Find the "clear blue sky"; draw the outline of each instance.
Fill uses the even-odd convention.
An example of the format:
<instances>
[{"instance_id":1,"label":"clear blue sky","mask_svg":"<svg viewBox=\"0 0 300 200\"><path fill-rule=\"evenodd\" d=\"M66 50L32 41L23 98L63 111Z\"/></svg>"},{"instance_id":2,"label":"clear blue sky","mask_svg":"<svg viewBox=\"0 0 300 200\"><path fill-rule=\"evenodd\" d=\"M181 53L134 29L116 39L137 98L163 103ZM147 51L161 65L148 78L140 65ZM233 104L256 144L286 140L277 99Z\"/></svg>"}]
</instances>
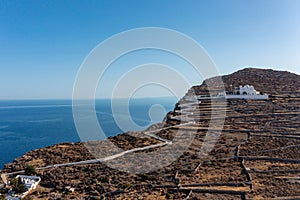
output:
<instances>
[{"instance_id":1,"label":"clear blue sky","mask_svg":"<svg viewBox=\"0 0 300 200\"><path fill-rule=\"evenodd\" d=\"M222 74L226 74L247 66L287 70L300 74L300 1L296 0L219 0L215 1L187 0L151 0L147 1L133 0L118 0L81 1L73 0L66 1L56 0L46 1L38 0L30 1L0 0L0 99L71 98L73 84L77 71L84 59L92 49L102 41L115 34L129 29L141 27L162 27L177 30L193 38L203 46L214 60ZM199 84L203 80L190 80L194 84Z\"/></svg>"}]
</instances>

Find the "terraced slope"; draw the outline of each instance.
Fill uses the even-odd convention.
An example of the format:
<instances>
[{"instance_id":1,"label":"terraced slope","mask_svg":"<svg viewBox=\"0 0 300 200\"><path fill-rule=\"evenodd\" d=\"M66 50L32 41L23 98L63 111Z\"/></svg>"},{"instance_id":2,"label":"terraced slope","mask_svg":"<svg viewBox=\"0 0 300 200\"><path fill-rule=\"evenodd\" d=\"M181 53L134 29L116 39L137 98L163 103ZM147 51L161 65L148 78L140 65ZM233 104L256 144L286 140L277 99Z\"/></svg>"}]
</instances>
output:
<instances>
[{"instance_id":1,"label":"terraced slope","mask_svg":"<svg viewBox=\"0 0 300 200\"><path fill-rule=\"evenodd\" d=\"M268 100L220 99L202 99L198 101L189 100L193 90L198 94L208 94L205 82L200 86L193 87L176 105L173 111L168 114L163 122L152 127L147 131L136 133L125 133L109 139L122 149L129 150L164 143L159 138L174 142L165 145L138 151L140 153L148 153L163 149L164 154L156 155L157 159L162 159L172 151L172 145L179 147L184 146L183 139L193 136L193 140L178 159L170 164L154 172L139 175L122 172L108 167L102 163L82 164L38 169L36 173L42 177L41 186L29 196L35 199L105 199L250 199L299 199L300 185L300 76L287 72L249 68L222 77L226 88L234 87L243 84L253 84L257 90L261 90L271 95ZM96 157L90 154L82 143L71 144L67 143L29 152L6 166L3 172L9 173L24 169L28 164L43 167L54 164L94 159ZM119 163L120 167L126 165L145 167L152 164L146 160L142 163L126 163L135 153L128 153L109 162ZM101 148L106 145L104 140L93 144L93 148L101 152ZM217 125L222 119L222 110L227 113L222 127ZM113 151L101 153L98 158L118 153ZM198 152L213 147L207 155ZM213 136L218 136L216 142L214 137L207 137L208 128ZM68 192L68 186L75 188L74 192ZM182 140L174 141L179 135ZM151 137L150 133L155 134L157 138Z\"/></svg>"}]
</instances>

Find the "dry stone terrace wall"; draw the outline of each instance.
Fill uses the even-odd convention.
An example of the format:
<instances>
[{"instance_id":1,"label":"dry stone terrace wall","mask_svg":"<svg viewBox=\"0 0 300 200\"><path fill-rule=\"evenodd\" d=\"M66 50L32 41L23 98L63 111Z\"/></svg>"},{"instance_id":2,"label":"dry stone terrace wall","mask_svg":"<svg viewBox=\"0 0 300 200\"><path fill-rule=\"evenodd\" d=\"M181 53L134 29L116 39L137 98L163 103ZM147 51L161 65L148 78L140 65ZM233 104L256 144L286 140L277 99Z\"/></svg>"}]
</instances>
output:
<instances>
[{"instance_id":1,"label":"dry stone terrace wall","mask_svg":"<svg viewBox=\"0 0 300 200\"><path fill-rule=\"evenodd\" d=\"M130 174L112 169L100 163L94 164L62 167L40 170L36 173L42 177L41 186L30 196L36 199L49 199L53 198L72 199L78 198L93 199L97 198L116 199L267 199L278 198L299 199L300 189L299 180L300 166L299 162L300 148L300 97L299 92L300 76L287 72L279 72L271 70L246 69L227 76L222 76L227 89L232 85L249 84L254 85L255 89L269 93L273 96L267 100L254 100L232 99L226 101L226 117L222 133L212 151L205 157L199 156L199 150L204 144L204 138L211 119L211 100L207 99L197 103L196 107L188 107L188 112L182 112L182 104L196 103L183 98L176 105L174 111L170 112L162 123L151 127L151 130L157 130L156 135L166 139L172 140L179 131L191 131L196 135L192 143L177 160L157 171L141 175ZM71 144L67 143L30 152L6 167L6 171L21 169L29 162L40 167L56 161L64 163L67 159L71 160L92 158L81 143ZM155 144L161 142L142 133L128 133L110 138L119 148L128 149ZM197 118L196 123L180 127L173 127L181 123L180 118L182 114L192 120ZM204 94L205 85L195 87L197 94ZM131 158L131 153L111 161L116 162ZM138 153L147 153L162 148L158 147L153 149L143 150ZM68 185L76 189L73 193L67 192ZM215 100L220 109L225 105ZM96 144L95 151L101 151ZM167 148L164 153L172 153ZM165 155L158 155L160 159ZM287 162L287 160L297 162ZM190 95L189 91L186 96Z\"/></svg>"},{"instance_id":2,"label":"dry stone terrace wall","mask_svg":"<svg viewBox=\"0 0 300 200\"><path fill-rule=\"evenodd\" d=\"M66 143L58 144L53 146L31 151L27 153L23 156L14 160L14 162L6 165L3 171L8 173L25 169L27 165L32 165L36 167L43 167L56 164L73 162L77 162L87 160L95 159L95 155L101 157L109 156L120 152L118 151L107 151L106 144L107 141L91 141L86 144L80 143ZM109 140L120 148L125 150L161 143L156 139L148 136L144 134L138 133L132 133L128 132L114 137L109 138Z\"/></svg>"},{"instance_id":3,"label":"dry stone terrace wall","mask_svg":"<svg viewBox=\"0 0 300 200\"><path fill-rule=\"evenodd\" d=\"M247 179L246 175L242 170L241 164L238 160L234 162L234 152L237 145L248 138L247 130L251 130L261 132L261 127L252 124L251 126L244 124L242 131L231 126L230 124L236 121L228 121L225 125L224 131L217 144L211 153L210 157L204 161L198 158L197 152L203 141L203 137L206 132L199 127L200 130L197 135L196 139L184 155L180 157L180 159L176 161L166 168L165 174L169 174L169 178L167 179L162 178L157 174L160 180L158 183L153 180L147 180L146 183L140 182L139 185L148 183L149 182L153 185L159 185L167 187L172 186L173 188L178 186L177 185L174 180L170 179L176 170L178 173L178 177L180 181L181 187L183 190L186 186L191 187L192 184L194 190L211 188L211 190L216 188L220 190L226 187L230 187L229 193L232 191L239 191L242 189L249 192L250 188L246 183ZM231 100L228 107L228 117L241 123L247 116L240 116L240 113L235 111L242 108L235 108L239 105L244 106L242 102L247 103L242 100L237 100L235 101ZM143 188L138 188L139 191L147 193L146 191L155 190L156 187L150 187L153 189ZM164 133L171 131L176 133L176 129L173 129L161 131ZM195 173L195 170L200 163L203 163ZM171 194L177 195L173 189ZM260 119L256 117L258 125ZM116 190L120 190L123 188L113 188ZM266 101L261 101L261 103L266 103ZM205 121L199 123L205 124ZM265 117L261 117L262 121ZM193 128L197 127L197 124L193 127ZM209 186L203 184L209 184ZM158 135L163 136L159 133ZM113 192L114 190L109 191Z\"/></svg>"},{"instance_id":4,"label":"dry stone terrace wall","mask_svg":"<svg viewBox=\"0 0 300 200\"><path fill-rule=\"evenodd\" d=\"M32 165L36 167L43 167L49 165L66 162L79 161L85 159L92 159L93 157L87 150L82 143L64 143L58 144L53 146L35 150L29 152L19 158L16 158L13 163L10 163L6 165L3 171L8 172L18 171L25 169L27 165Z\"/></svg>"},{"instance_id":5,"label":"dry stone terrace wall","mask_svg":"<svg viewBox=\"0 0 300 200\"><path fill-rule=\"evenodd\" d=\"M240 152L240 156L245 159L245 165L251 175L254 191L247 196L250 198L258 198L265 199L276 198L299 199L300 187L299 177L300 167L300 138L299 129L300 131L299 98L288 97L283 97L271 99L271 100L274 105L272 111L267 119L261 132L253 132L249 141L241 145ZM276 113L281 113L280 115L276 115Z\"/></svg>"}]
</instances>

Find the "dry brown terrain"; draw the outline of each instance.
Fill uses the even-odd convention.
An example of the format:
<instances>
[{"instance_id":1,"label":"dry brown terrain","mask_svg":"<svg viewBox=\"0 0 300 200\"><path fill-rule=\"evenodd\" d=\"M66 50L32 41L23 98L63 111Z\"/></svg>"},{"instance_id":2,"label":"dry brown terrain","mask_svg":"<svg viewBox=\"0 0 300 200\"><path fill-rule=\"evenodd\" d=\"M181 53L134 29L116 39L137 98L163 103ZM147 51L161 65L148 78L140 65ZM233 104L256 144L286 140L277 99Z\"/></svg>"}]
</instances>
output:
<instances>
[{"instance_id":1,"label":"dry brown terrain","mask_svg":"<svg viewBox=\"0 0 300 200\"><path fill-rule=\"evenodd\" d=\"M36 174L42 177L41 185L29 196L35 199L300 199L300 76L287 72L249 68L222 77L226 90L244 84L252 84L257 90L267 92L271 97L267 100L246 100L242 99L222 100L202 100L192 110L189 114L189 119L194 119L196 123L179 127L173 125L179 125L184 122L177 119L181 116L181 104L190 103L187 99L192 93L201 94L208 94L205 82L200 86L193 87L176 105L173 111L168 114L162 123L150 128L157 131L156 136L171 140L179 134L193 134L194 140L179 158L170 164L154 172L136 175L112 169L102 163L86 164L71 166L64 166L38 170ZM62 163L89 160L95 158L82 143L64 143L45 148L32 151L17 159L13 163L7 164L2 172L12 172L24 169L28 165L39 167ZM125 133L108 139L120 148L127 150L162 143L162 142L141 132L139 133ZM204 142L208 127L211 122L210 131L221 134L209 155L198 154L201 148L208 148L210 141ZM119 153L113 149L109 152L102 152L101 148L105 149L105 140L90 145L90 150L103 153L98 157L103 157ZM218 114L226 108L226 116L223 127L214 126L220 119ZM131 153L111 161L123 165L135 153ZM146 153L156 151L163 147L158 147L153 149L138 151ZM212 115L212 104L220 110ZM74 192L68 191L67 186L74 188ZM152 165L145 160L143 166ZM180 142L171 144L181 146ZM165 155L158 155L157 160ZM214 82L214 78L206 81ZM164 153L169 153L167 148ZM214 89L218 90L218 84Z\"/></svg>"}]
</instances>

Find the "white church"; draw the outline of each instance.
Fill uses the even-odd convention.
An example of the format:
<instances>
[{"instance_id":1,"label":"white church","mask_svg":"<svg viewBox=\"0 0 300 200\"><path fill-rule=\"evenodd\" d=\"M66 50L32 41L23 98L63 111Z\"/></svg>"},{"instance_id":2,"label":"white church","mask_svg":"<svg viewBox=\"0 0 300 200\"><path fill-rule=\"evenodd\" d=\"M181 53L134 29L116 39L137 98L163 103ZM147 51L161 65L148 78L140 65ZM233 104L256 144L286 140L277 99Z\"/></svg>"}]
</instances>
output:
<instances>
[{"instance_id":1,"label":"white church","mask_svg":"<svg viewBox=\"0 0 300 200\"><path fill-rule=\"evenodd\" d=\"M260 92L256 91L252 85L244 85L246 86L241 86L237 87L233 93L223 92L218 95L219 96L225 97L227 99L267 99L270 97L266 94L261 94Z\"/></svg>"}]
</instances>

